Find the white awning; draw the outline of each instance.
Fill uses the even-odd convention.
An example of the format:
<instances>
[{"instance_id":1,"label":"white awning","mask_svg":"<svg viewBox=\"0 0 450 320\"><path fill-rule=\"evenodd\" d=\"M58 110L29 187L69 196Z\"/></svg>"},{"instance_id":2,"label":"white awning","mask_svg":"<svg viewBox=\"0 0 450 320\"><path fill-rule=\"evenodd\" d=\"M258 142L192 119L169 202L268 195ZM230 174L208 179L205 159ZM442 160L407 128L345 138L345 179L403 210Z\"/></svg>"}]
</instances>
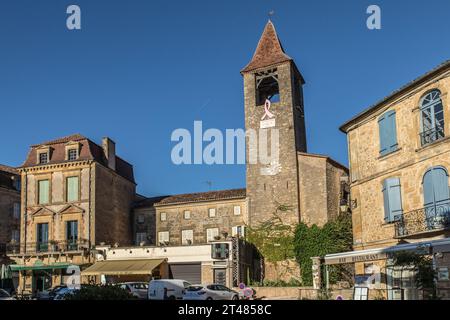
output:
<instances>
[{"instance_id":1,"label":"white awning","mask_svg":"<svg viewBox=\"0 0 450 320\"><path fill-rule=\"evenodd\" d=\"M416 250L425 253L440 252L450 250L450 238L414 243L402 244L384 248L380 248L361 250L332 254L325 255L324 260L324 265L343 264L370 261L383 260L388 259L394 252L405 251L412 251Z\"/></svg>"}]
</instances>

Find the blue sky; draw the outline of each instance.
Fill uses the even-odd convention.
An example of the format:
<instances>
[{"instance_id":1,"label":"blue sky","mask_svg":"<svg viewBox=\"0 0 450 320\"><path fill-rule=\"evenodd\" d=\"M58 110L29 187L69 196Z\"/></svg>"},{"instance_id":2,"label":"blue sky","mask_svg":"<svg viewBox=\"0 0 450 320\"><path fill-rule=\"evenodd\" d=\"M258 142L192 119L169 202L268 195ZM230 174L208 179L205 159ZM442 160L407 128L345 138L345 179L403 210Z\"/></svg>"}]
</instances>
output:
<instances>
[{"instance_id":1,"label":"blue sky","mask_svg":"<svg viewBox=\"0 0 450 320\"><path fill-rule=\"evenodd\" d=\"M202 120L204 128L244 128L244 118L242 80L239 70L250 60L271 10L276 11L273 20L286 52L294 58L305 79L305 108L309 152L326 154L347 165L346 137L337 130L342 123L399 87L450 58L450 42L446 40L450 27L450 2L446 0L415 1L407 0L385 1L346 0L298 1L253 0L239 1L86 0L2 0L0 4L0 134L1 140L0 163L18 166L25 160L29 145L74 133L82 133L98 143L106 134L116 141L118 154L134 165L139 192L148 195L170 194L209 190L208 181L212 181L212 189L245 187L245 165L202 165L176 166L171 163L170 153L174 143L170 141L171 132L177 128L193 129L193 120ZM66 7L71 4L80 5L82 13L82 31L69 31L66 27ZM382 11L382 30L371 31L366 28L366 8L371 4L378 4Z\"/></svg>"}]
</instances>

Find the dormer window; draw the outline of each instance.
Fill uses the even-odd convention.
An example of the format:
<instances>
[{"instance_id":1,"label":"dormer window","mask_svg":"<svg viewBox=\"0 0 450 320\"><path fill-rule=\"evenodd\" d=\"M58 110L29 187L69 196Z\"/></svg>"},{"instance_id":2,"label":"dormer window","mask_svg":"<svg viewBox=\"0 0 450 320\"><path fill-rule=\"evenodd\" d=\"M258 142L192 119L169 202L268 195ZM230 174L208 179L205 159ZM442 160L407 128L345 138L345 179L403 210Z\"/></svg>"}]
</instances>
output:
<instances>
[{"instance_id":1,"label":"dormer window","mask_svg":"<svg viewBox=\"0 0 450 320\"><path fill-rule=\"evenodd\" d=\"M42 152L38 154L39 158L39 164L45 164L49 162L49 156L48 152Z\"/></svg>"},{"instance_id":2,"label":"dormer window","mask_svg":"<svg viewBox=\"0 0 450 320\"><path fill-rule=\"evenodd\" d=\"M67 157L68 161L73 161L78 159L78 150L74 148L70 148L72 149L68 149L67 153Z\"/></svg>"}]
</instances>

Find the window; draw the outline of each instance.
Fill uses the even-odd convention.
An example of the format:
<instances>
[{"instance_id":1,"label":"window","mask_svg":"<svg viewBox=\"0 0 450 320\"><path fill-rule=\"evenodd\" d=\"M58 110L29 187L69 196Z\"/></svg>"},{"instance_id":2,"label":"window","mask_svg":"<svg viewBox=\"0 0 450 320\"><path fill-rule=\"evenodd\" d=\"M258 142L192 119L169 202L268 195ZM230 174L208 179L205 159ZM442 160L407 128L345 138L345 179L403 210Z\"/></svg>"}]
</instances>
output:
<instances>
[{"instance_id":1,"label":"window","mask_svg":"<svg viewBox=\"0 0 450 320\"><path fill-rule=\"evenodd\" d=\"M400 178L389 178L383 181L383 188L384 208L385 218L384 218L386 222L392 222L398 220L403 212L402 207L400 182Z\"/></svg>"},{"instance_id":2,"label":"window","mask_svg":"<svg viewBox=\"0 0 450 320\"><path fill-rule=\"evenodd\" d=\"M217 228L208 228L207 230L206 228L207 242L210 242L216 240L216 237L219 237L219 229Z\"/></svg>"},{"instance_id":3,"label":"window","mask_svg":"<svg viewBox=\"0 0 450 320\"><path fill-rule=\"evenodd\" d=\"M78 221L67 221L66 224L66 232L67 250L71 251L79 249L77 248L78 236Z\"/></svg>"},{"instance_id":4,"label":"window","mask_svg":"<svg viewBox=\"0 0 450 320\"><path fill-rule=\"evenodd\" d=\"M143 224L145 221L145 216L143 214L139 214L137 218L137 222L140 224Z\"/></svg>"},{"instance_id":5,"label":"window","mask_svg":"<svg viewBox=\"0 0 450 320\"><path fill-rule=\"evenodd\" d=\"M76 160L78 157L78 153L77 149L71 148L73 149L68 149L67 158L70 162L71 161Z\"/></svg>"},{"instance_id":6,"label":"window","mask_svg":"<svg viewBox=\"0 0 450 320\"><path fill-rule=\"evenodd\" d=\"M398 147L396 129L396 115L395 111L391 110L383 114L378 120L379 127L380 147L380 154L385 155L397 150Z\"/></svg>"},{"instance_id":7,"label":"window","mask_svg":"<svg viewBox=\"0 0 450 320\"><path fill-rule=\"evenodd\" d=\"M266 99L272 102L276 102L280 101L279 90L278 78L277 69L273 69L264 72L256 73L256 105L261 106L259 105L264 105Z\"/></svg>"},{"instance_id":8,"label":"window","mask_svg":"<svg viewBox=\"0 0 450 320\"><path fill-rule=\"evenodd\" d=\"M191 212L187 210L185 211L184 212L184 219L188 220L189 219L191 218Z\"/></svg>"},{"instance_id":9,"label":"window","mask_svg":"<svg viewBox=\"0 0 450 320\"><path fill-rule=\"evenodd\" d=\"M48 251L48 231L49 231L48 227L48 223L39 223L41 224L37 224L37 250L41 252L44 251Z\"/></svg>"},{"instance_id":10,"label":"window","mask_svg":"<svg viewBox=\"0 0 450 320\"><path fill-rule=\"evenodd\" d=\"M49 158L48 156L48 152L43 152L39 153L39 164L44 164L48 163Z\"/></svg>"},{"instance_id":11,"label":"window","mask_svg":"<svg viewBox=\"0 0 450 320\"><path fill-rule=\"evenodd\" d=\"M193 244L193 230L182 230L182 244L185 245L189 245Z\"/></svg>"},{"instance_id":12,"label":"window","mask_svg":"<svg viewBox=\"0 0 450 320\"><path fill-rule=\"evenodd\" d=\"M67 202L69 202L78 201L79 197L79 177L68 177L66 182L67 186Z\"/></svg>"},{"instance_id":13,"label":"window","mask_svg":"<svg viewBox=\"0 0 450 320\"><path fill-rule=\"evenodd\" d=\"M167 219L167 214L165 212L161 212L160 215L160 221L166 221Z\"/></svg>"},{"instance_id":14,"label":"window","mask_svg":"<svg viewBox=\"0 0 450 320\"><path fill-rule=\"evenodd\" d=\"M20 203L16 202L13 205L13 218L18 219L20 219Z\"/></svg>"},{"instance_id":15,"label":"window","mask_svg":"<svg viewBox=\"0 0 450 320\"><path fill-rule=\"evenodd\" d=\"M240 215L241 213L241 207L239 206L234 206L234 215Z\"/></svg>"},{"instance_id":16,"label":"window","mask_svg":"<svg viewBox=\"0 0 450 320\"><path fill-rule=\"evenodd\" d=\"M245 237L245 226L234 226L232 229L232 236L234 237L238 237L242 238Z\"/></svg>"},{"instance_id":17,"label":"window","mask_svg":"<svg viewBox=\"0 0 450 320\"><path fill-rule=\"evenodd\" d=\"M169 231L163 231L158 233L158 241L160 245L167 244L169 243Z\"/></svg>"},{"instance_id":18,"label":"window","mask_svg":"<svg viewBox=\"0 0 450 320\"><path fill-rule=\"evenodd\" d=\"M450 212L450 200L448 180L448 174L444 167L433 167L424 173L423 184L423 188L424 204L426 217L426 221L428 229L435 229L443 227L443 225L448 219Z\"/></svg>"},{"instance_id":19,"label":"window","mask_svg":"<svg viewBox=\"0 0 450 320\"><path fill-rule=\"evenodd\" d=\"M213 245L212 243L212 248L211 255L212 259L227 259L229 256L229 244L227 243L214 243Z\"/></svg>"},{"instance_id":20,"label":"window","mask_svg":"<svg viewBox=\"0 0 450 320\"><path fill-rule=\"evenodd\" d=\"M49 184L49 180L41 180L39 181L38 182L38 204L48 204L49 202L49 189L50 185Z\"/></svg>"},{"instance_id":21,"label":"window","mask_svg":"<svg viewBox=\"0 0 450 320\"><path fill-rule=\"evenodd\" d=\"M208 213L209 213L209 217L212 218L212 217L216 217L216 209L214 208L209 208Z\"/></svg>"},{"instance_id":22,"label":"window","mask_svg":"<svg viewBox=\"0 0 450 320\"><path fill-rule=\"evenodd\" d=\"M445 136L444 131L444 119L443 106L441 98L441 94L439 90L433 90L427 94L423 97L420 103L421 115L421 129L422 131L420 135L421 139L421 144L422 146L440 139Z\"/></svg>"},{"instance_id":23,"label":"window","mask_svg":"<svg viewBox=\"0 0 450 320\"><path fill-rule=\"evenodd\" d=\"M147 241L147 233L145 232L140 232L136 233L136 245L141 245L139 244L143 243L145 244Z\"/></svg>"},{"instance_id":24,"label":"window","mask_svg":"<svg viewBox=\"0 0 450 320\"><path fill-rule=\"evenodd\" d=\"M18 243L20 240L20 231L18 230L12 230L11 239L13 242Z\"/></svg>"}]
</instances>

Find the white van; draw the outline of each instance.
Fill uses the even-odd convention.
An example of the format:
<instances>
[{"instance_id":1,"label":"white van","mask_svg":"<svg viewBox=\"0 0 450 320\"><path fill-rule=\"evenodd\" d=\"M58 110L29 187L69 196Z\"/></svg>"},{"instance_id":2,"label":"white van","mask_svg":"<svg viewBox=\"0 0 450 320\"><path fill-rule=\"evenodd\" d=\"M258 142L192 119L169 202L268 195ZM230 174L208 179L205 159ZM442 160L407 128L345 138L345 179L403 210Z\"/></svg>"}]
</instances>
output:
<instances>
[{"instance_id":1,"label":"white van","mask_svg":"<svg viewBox=\"0 0 450 320\"><path fill-rule=\"evenodd\" d=\"M185 280L173 279L160 279L158 280L152 280L149 282L148 293L148 300L177 300L182 299L186 288L192 285Z\"/></svg>"}]
</instances>

